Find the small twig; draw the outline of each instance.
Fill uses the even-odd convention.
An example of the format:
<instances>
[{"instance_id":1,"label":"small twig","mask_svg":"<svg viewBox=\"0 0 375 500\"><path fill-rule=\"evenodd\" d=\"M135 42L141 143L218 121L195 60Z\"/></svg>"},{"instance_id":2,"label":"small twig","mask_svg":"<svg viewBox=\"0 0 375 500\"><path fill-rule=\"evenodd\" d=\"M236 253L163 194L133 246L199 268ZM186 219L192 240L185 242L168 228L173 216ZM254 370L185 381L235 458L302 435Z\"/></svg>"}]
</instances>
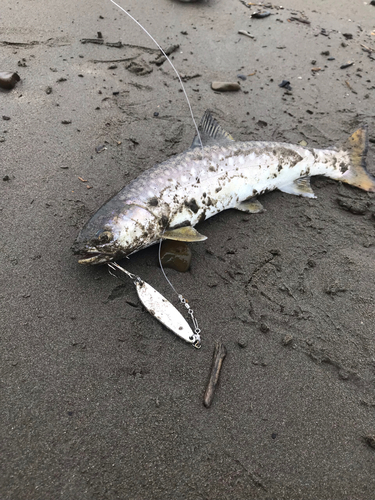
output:
<instances>
[{"instance_id":1,"label":"small twig","mask_svg":"<svg viewBox=\"0 0 375 500\"><path fill-rule=\"evenodd\" d=\"M131 61L137 58L139 56L132 56L134 57L130 57L118 59L103 60L99 60L95 59L91 61L94 63L111 63L122 62L126 62Z\"/></svg>"},{"instance_id":2,"label":"small twig","mask_svg":"<svg viewBox=\"0 0 375 500\"><path fill-rule=\"evenodd\" d=\"M373 49L363 44L360 44L360 45L363 49L365 51L369 53L375 52L375 49Z\"/></svg>"},{"instance_id":3,"label":"small twig","mask_svg":"<svg viewBox=\"0 0 375 500\"><path fill-rule=\"evenodd\" d=\"M212 403L215 391L216 386L218 382L221 368L224 359L227 353L225 346L221 343L217 342L215 346L212 365L211 369L210 378L205 392L204 399L204 403L205 407L209 408Z\"/></svg>"}]
</instances>

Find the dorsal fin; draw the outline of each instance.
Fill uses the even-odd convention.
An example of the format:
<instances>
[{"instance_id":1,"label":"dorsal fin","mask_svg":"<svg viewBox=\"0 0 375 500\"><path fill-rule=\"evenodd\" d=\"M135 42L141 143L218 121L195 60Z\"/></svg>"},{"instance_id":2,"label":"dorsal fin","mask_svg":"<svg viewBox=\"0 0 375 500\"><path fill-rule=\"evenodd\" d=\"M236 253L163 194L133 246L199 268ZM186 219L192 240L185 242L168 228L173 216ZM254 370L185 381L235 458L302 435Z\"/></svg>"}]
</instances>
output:
<instances>
[{"instance_id":1,"label":"dorsal fin","mask_svg":"<svg viewBox=\"0 0 375 500\"><path fill-rule=\"evenodd\" d=\"M234 138L220 126L220 124L213 118L207 109L203 116L199 125L199 130L203 146L212 145L224 144L229 142L234 141ZM194 138L191 148L201 147L197 134Z\"/></svg>"}]
</instances>

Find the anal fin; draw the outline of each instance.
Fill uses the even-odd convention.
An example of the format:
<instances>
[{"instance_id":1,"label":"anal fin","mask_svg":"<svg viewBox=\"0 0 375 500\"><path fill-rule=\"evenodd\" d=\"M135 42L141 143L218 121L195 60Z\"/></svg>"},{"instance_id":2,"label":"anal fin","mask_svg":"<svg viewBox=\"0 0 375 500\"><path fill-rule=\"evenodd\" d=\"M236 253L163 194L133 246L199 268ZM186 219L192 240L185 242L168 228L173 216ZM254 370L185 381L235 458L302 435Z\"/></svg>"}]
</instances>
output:
<instances>
[{"instance_id":1,"label":"anal fin","mask_svg":"<svg viewBox=\"0 0 375 500\"><path fill-rule=\"evenodd\" d=\"M255 198L250 199L242 202L238 204L235 208L238 210L245 212L254 214L263 212L265 210L262 204Z\"/></svg>"},{"instance_id":2,"label":"anal fin","mask_svg":"<svg viewBox=\"0 0 375 500\"><path fill-rule=\"evenodd\" d=\"M312 198L316 198L316 197L311 187L310 182L310 177L302 177L295 180L288 184L278 187L279 190L286 193L295 195L300 196Z\"/></svg>"},{"instance_id":3,"label":"anal fin","mask_svg":"<svg viewBox=\"0 0 375 500\"><path fill-rule=\"evenodd\" d=\"M194 242L203 241L207 239L207 237L201 234L195 229L191 226L186 226L170 230L167 230L163 233L162 238L165 239L180 241L189 242Z\"/></svg>"}]
</instances>

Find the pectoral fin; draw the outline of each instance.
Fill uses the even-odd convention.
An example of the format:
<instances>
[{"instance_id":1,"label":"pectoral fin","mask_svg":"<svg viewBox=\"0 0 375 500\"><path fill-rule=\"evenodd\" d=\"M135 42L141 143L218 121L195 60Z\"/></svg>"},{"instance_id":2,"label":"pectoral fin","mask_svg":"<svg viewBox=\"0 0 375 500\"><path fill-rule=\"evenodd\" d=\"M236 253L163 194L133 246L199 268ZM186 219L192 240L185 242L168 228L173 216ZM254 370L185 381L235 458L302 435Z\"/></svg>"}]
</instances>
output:
<instances>
[{"instance_id":1,"label":"pectoral fin","mask_svg":"<svg viewBox=\"0 0 375 500\"><path fill-rule=\"evenodd\" d=\"M203 241L207 239L207 237L201 234L191 226L181 227L176 229L168 230L163 233L163 239L176 240L178 241L193 242Z\"/></svg>"},{"instance_id":2,"label":"pectoral fin","mask_svg":"<svg viewBox=\"0 0 375 500\"><path fill-rule=\"evenodd\" d=\"M256 198L252 198L250 199L242 202L238 204L235 208L238 210L249 213L260 213L264 211L264 207Z\"/></svg>"},{"instance_id":3,"label":"pectoral fin","mask_svg":"<svg viewBox=\"0 0 375 500\"><path fill-rule=\"evenodd\" d=\"M310 182L310 177L302 177L295 180L288 184L278 187L279 190L286 193L305 197L316 198L316 197L311 187Z\"/></svg>"}]
</instances>

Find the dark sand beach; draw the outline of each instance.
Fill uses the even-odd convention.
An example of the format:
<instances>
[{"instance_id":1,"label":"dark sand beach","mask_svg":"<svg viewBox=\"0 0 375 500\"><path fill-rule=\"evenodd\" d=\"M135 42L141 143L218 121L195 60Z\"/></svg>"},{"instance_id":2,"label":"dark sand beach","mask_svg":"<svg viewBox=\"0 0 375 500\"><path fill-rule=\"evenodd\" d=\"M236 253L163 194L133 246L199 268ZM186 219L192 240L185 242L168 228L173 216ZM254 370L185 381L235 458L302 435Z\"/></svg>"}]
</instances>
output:
<instances>
[{"instance_id":1,"label":"dark sand beach","mask_svg":"<svg viewBox=\"0 0 375 500\"><path fill-rule=\"evenodd\" d=\"M190 245L193 260L188 273L166 270L175 288L189 299L202 330L202 349L196 350L164 328L141 305L131 281L123 283L109 275L106 266L80 266L70 247L86 220L109 198L147 168L189 148L195 129L175 75L167 62L157 66L159 51L138 27L107 0L38 2L1 0L0 71L17 71L21 78L13 90L0 90L0 219L1 223L0 312L0 499L5 500L85 499L90 500L222 500L369 500L375 497L375 275L374 252L375 195L321 177L311 180L317 199L305 199L276 191L260 197L266 211L255 216L229 209L197 226L208 240ZM260 7L248 7L238 0L209 0L191 4L170 0L126 0L121 4L152 33L162 46L180 45L170 56L183 78L197 121L207 109L235 139L301 143L313 148L339 145L364 122L369 126L368 170L375 175L375 6L362 1L287 0L263 9L272 14L261 19L249 17ZM157 247L149 247L121 263L178 304L158 265ZM202 405L216 341L222 341L228 350L211 408ZM211 81L240 82L239 92L213 92ZM104 43L81 42L87 39L98 40L99 31ZM287 79L292 90L278 86ZM246 29L254 38L238 33Z\"/></svg>"}]
</instances>

